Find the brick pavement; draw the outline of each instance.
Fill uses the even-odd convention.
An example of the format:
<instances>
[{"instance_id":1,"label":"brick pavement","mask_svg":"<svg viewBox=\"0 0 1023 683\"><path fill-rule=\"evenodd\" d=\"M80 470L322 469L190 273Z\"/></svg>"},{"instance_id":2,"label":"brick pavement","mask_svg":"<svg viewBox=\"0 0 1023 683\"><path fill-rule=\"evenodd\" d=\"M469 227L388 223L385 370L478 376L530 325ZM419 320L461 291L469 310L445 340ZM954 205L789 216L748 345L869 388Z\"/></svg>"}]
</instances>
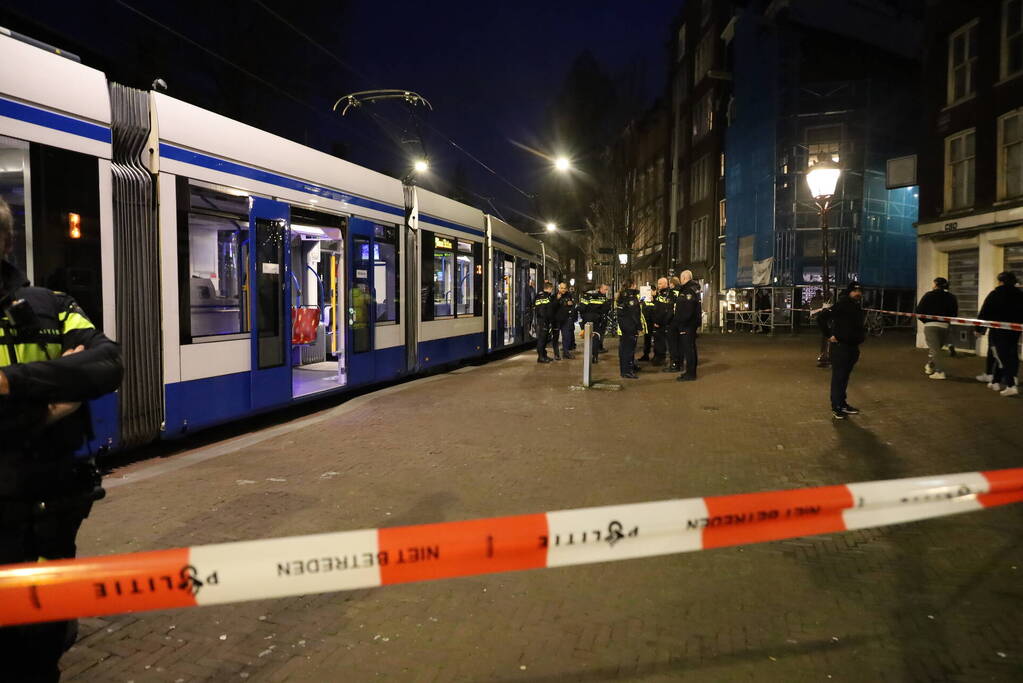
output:
<instances>
[{"instance_id":1,"label":"brick pavement","mask_svg":"<svg viewBox=\"0 0 1023 683\"><path fill-rule=\"evenodd\" d=\"M867 343L849 397L864 415L834 425L826 408L827 373L813 367L813 337L771 339L745 335L701 338L701 380L681 385L665 374L647 372L621 392L570 392L567 387L578 380L578 361L538 367L530 354L405 386L326 420L172 472L154 469L187 457L187 453L125 466L108 478L129 477L98 505L79 536L82 554L108 553L297 534L982 469L1020 466L1023 454L1023 401L999 397L972 380L982 362L971 357L952 360L949 382L928 381L921 372L925 356L899 335ZM83 620L79 642L64 658L65 681L603 681L1023 681L1023 509L1017 506L908 525L674 556L214 607ZM596 375L616 376L613 351Z\"/></svg>"}]
</instances>

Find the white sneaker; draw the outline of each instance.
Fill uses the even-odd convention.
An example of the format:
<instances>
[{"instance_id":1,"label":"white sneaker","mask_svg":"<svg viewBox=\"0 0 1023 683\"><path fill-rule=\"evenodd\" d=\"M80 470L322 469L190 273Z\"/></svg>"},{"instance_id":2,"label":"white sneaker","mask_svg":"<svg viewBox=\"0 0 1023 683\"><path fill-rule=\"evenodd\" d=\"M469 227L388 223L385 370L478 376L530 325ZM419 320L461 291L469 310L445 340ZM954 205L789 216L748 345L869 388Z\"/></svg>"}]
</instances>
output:
<instances>
[{"instance_id":1,"label":"white sneaker","mask_svg":"<svg viewBox=\"0 0 1023 683\"><path fill-rule=\"evenodd\" d=\"M987 384L987 388L988 388L995 391L999 391L999 392L1003 390L1003 388L1000 384L992 382Z\"/></svg>"},{"instance_id":2,"label":"white sneaker","mask_svg":"<svg viewBox=\"0 0 1023 683\"><path fill-rule=\"evenodd\" d=\"M989 374L983 374L976 376L976 380L983 383L990 384L993 379L993 375Z\"/></svg>"},{"instance_id":3,"label":"white sneaker","mask_svg":"<svg viewBox=\"0 0 1023 683\"><path fill-rule=\"evenodd\" d=\"M925 374L930 375L935 372L934 368L930 362L929 362L925 364L924 369Z\"/></svg>"},{"instance_id":4,"label":"white sneaker","mask_svg":"<svg viewBox=\"0 0 1023 683\"><path fill-rule=\"evenodd\" d=\"M933 380L945 380L946 376L944 372L934 372L928 376Z\"/></svg>"},{"instance_id":5,"label":"white sneaker","mask_svg":"<svg viewBox=\"0 0 1023 683\"><path fill-rule=\"evenodd\" d=\"M1019 392L1018 386L1012 386L1000 391L1000 395L1004 397L1008 397L1017 396Z\"/></svg>"}]
</instances>

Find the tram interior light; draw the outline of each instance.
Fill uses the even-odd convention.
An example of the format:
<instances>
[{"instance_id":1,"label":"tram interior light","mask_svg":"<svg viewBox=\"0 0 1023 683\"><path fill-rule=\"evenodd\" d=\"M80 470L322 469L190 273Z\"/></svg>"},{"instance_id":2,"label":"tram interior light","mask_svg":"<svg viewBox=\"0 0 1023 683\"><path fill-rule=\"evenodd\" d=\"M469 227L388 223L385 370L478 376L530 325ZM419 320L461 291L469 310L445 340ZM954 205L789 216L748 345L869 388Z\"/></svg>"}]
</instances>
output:
<instances>
[{"instance_id":1,"label":"tram interior light","mask_svg":"<svg viewBox=\"0 0 1023 683\"><path fill-rule=\"evenodd\" d=\"M81 218L79 214L75 213L68 213L69 235L70 239L80 239L82 235L81 230Z\"/></svg>"}]
</instances>

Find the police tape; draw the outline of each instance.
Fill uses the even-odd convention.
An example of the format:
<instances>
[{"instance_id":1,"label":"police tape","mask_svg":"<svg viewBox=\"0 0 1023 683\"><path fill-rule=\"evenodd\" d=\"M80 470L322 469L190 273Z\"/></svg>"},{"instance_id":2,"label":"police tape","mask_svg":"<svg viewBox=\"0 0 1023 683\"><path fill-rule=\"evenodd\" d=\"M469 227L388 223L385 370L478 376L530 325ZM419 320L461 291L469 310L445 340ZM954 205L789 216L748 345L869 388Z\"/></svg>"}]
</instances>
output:
<instances>
[{"instance_id":1,"label":"police tape","mask_svg":"<svg viewBox=\"0 0 1023 683\"><path fill-rule=\"evenodd\" d=\"M897 524L1023 502L1023 468L1010 469L798 489L629 504L504 517L238 542L138 553L0 566L0 626L171 608L190 607L360 589L420 581L640 558Z\"/></svg>"},{"instance_id":2,"label":"police tape","mask_svg":"<svg viewBox=\"0 0 1023 683\"><path fill-rule=\"evenodd\" d=\"M1023 331L1023 323L992 321L977 319L954 317L915 313L900 311L891 311L879 309L865 309L866 311L879 313L883 314L917 318L925 322L944 322L952 324L1015 331Z\"/></svg>"}]
</instances>

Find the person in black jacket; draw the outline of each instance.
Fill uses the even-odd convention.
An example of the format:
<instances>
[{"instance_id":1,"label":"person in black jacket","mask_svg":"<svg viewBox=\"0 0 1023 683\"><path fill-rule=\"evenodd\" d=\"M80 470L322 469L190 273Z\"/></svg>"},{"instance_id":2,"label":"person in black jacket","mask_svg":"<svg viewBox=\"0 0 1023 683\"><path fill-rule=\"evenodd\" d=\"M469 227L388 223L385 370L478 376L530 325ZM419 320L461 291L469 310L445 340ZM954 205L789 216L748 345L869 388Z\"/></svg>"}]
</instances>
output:
<instances>
[{"instance_id":1,"label":"person in black jacket","mask_svg":"<svg viewBox=\"0 0 1023 683\"><path fill-rule=\"evenodd\" d=\"M948 332L950 325L947 321L924 318L919 319L924 328L924 335L929 351L929 357L923 371L932 379L941 380L946 379L946 375L940 364L941 351L947 343ZM945 277L934 278L932 290L924 294L917 306L916 313L922 315L930 315L946 317L956 317L958 313L958 302L956 297L948 291L949 283Z\"/></svg>"},{"instance_id":2,"label":"person in black jacket","mask_svg":"<svg viewBox=\"0 0 1023 683\"><path fill-rule=\"evenodd\" d=\"M672 313L673 304L672 293L668 286L668 279L663 277L658 279L654 300L655 305L653 319L653 357L652 364L656 366L664 364L667 354L667 330Z\"/></svg>"},{"instance_id":3,"label":"person in black jacket","mask_svg":"<svg viewBox=\"0 0 1023 683\"><path fill-rule=\"evenodd\" d=\"M697 379L698 356L696 343L697 331L702 322L702 309L700 288L691 271L685 270L680 275L681 289L675 300L671 328L677 330L676 348L683 364L679 367L682 372L676 381L693 381Z\"/></svg>"},{"instance_id":4,"label":"person in black jacket","mask_svg":"<svg viewBox=\"0 0 1023 683\"><path fill-rule=\"evenodd\" d=\"M643 347L643 353L639 360L645 362L651 361L651 355L653 351L655 333L656 305L656 291L651 288L646 299L641 300L641 310L643 317L645 328Z\"/></svg>"},{"instance_id":5,"label":"person in black jacket","mask_svg":"<svg viewBox=\"0 0 1023 683\"><path fill-rule=\"evenodd\" d=\"M1019 395L1017 383L1019 364L1018 352L1021 334L1017 331L992 328L990 333L989 342L995 362L992 384L994 389L998 390L1001 396L1009 397ZM1012 271L1004 271L997 276L998 286L986 297L977 318L984 320L1014 323L1023 323L1023 291L1017 287L1017 277ZM986 328L978 328L978 334L983 334Z\"/></svg>"},{"instance_id":6,"label":"person in black jacket","mask_svg":"<svg viewBox=\"0 0 1023 683\"><path fill-rule=\"evenodd\" d=\"M561 341L562 351L565 359L573 359L571 352L574 333L574 324L576 316L576 303L574 293L570 292L567 284L563 282L558 284L558 293L554 308L553 327L553 347L555 360L560 360L562 356L559 352L559 336Z\"/></svg>"},{"instance_id":7,"label":"person in black jacket","mask_svg":"<svg viewBox=\"0 0 1023 683\"><path fill-rule=\"evenodd\" d=\"M549 281L545 281L541 292L536 295L533 307L533 316L536 334L536 348L538 356L538 363L548 363L552 362L551 358L547 355L546 346L551 335L551 329L554 317L554 310L556 306L556 300L553 293L553 285Z\"/></svg>"},{"instance_id":8,"label":"person in black jacket","mask_svg":"<svg viewBox=\"0 0 1023 683\"><path fill-rule=\"evenodd\" d=\"M866 338L865 313L861 305L862 289L858 283L852 281L846 288L833 307L823 310L818 316L818 322L823 334L828 334L832 371L830 398L833 417L840 420L851 414L857 414L861 411L848 404L846 393L851 374L860 354L859 346Z\"/></svg>"},{"instance_id":9,"label":"person in black jacket","mask_svg":"<svg viewBox=\"0 0 1023 683\"><path fill-rule=\"evenodd\" d=\"M25 275L5 259L13 243L13 217L5 202L0 198L0 339L0 437L0 565L75 557L77 531L103 492L99 473L92 459L74 457L91 433L89 410L85 402L116 390L122 378L120 348L97 330L69 295L30 285ZM76 621L0 628L0 650L4 680L35 681L59 679L58 663L63 651L75 641Z\"/></svg>"},{"instance_id":10,"label":"person in black jacket","mask_svg":"<svg viewBox=\"0 0 1023 683\"><path fill-rule=\"evenodd\" d=\"M619 294L616 305L619 331L620 335L619 350L620 373L622 378L637 379L635 361L635 354L638 336L641 331L645 331L645 324L640 310L641 306L638 296L639 292L634 287L634 283L629 282Z\"/></svg>"},{"instance_id":11,"label":"person in black jacket","mask_svg":"<svg viewBox=\"0 0 1023 683\"><path fill-rule=\"evenodd\" d=\"M661 371L666 372L678 372L681 368L682 359L678 343L679 337L679 330L674 321L674 312L677 301L682 292L682 284L679 277L670 277L667 295L667 316L664 324L666 345L670 361Z\"/></svg>"},{"instance_id":12,"label":"person in black jacket","mask_svg":"<svg viewBox=\"0 0 1023 683\"><path fill-rule=\"evenodd\" d=\"M598 362L598 354L604 352L602 339L606 331L607 319L611 303L608 298L607 293L609 289L607 285L601 285L597 288L586 292L580 299L578 307L582 324L592 323L593 338L591 343L593 362Z\"/></svg>"}]
</instances>

